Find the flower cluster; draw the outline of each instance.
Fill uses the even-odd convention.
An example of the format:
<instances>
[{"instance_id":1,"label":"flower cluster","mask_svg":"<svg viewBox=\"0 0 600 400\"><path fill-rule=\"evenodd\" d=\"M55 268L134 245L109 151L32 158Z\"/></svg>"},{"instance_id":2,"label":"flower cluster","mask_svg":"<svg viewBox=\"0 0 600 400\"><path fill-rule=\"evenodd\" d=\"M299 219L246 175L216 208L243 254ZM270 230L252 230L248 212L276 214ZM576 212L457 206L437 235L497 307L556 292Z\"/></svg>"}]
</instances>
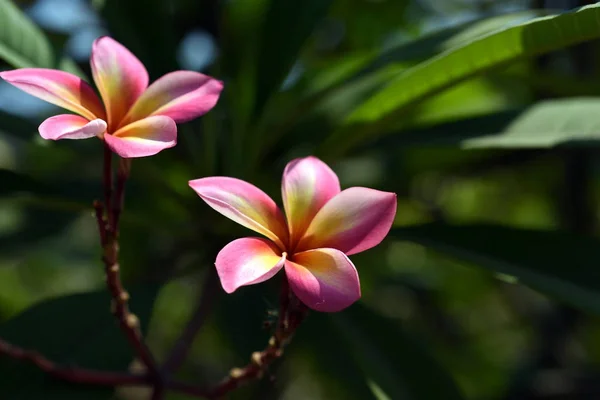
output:
<instances>
[{"instance_id":1,"label":"flower cluster","mask_svg":"<svg viewBox=\"0 0 600 400\"><path fill-rule=\"evenodd\" d=\"M340 311L358 300L361 294L358 272L347 256L364 251L380 243L388 233L394 221L397 203L395 194L361 187L353 187L342 191L337 175L324 163L313 156L290 161L283 174L282 193L285 215L268 195L250 183L227 177L208 177L190 181L189 185L211 207L232 220L264 236L238 239L228 244L217 254L216 267L224 290L230 294L242 286L262 282L274 276L279 270L284 269L292 292L305 304L316 311L331 312ZM51 140L99 137L119 156L126 158L150 156L175 145L177 138L176 123L188 121L204 114L215 106L223 88L222 82L197 72L181 71L169 73L148 86L148 74L142 63L125 47L109 37L101 37L94 42L90 63L94 81L100 94L99 98L91 86L77 76L58 70L31 68L0 72L2 79L30 94L75 113L58 115L47 119L39 127L40 136Z\"/></svg>"}]
</instances>

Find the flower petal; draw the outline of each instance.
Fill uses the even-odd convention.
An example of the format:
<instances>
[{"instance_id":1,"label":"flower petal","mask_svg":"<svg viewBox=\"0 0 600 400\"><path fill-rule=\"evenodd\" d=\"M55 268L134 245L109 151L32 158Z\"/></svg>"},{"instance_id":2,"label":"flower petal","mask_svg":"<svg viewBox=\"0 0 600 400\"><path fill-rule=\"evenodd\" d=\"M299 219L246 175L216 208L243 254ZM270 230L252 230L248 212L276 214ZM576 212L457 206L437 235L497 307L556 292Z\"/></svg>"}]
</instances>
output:
<instances>
[{"instance_id":1,"label":"flower petal","mask_svg":"<svg viewBox=\"0 0 600 400\"><path fill-rule=\"evenodd\" d=\"M352 263L345 254L338 250L329 248L322 248L294 254L293 261L287 260L285 264L285 269L292 291L304 304L315 310L325 312L337 312L349 306L361 297L360 283L357 271Z\"/></svg>"},{"instance_id":2,"label":"flower petal","mask_svg":"<svg viewBox=\"0 0 600 400\"><path fill-rule=\"evenodd\" d=\"M69 73L57 70L37 68L26 68L9 71L0 72L0 77L6 81L29 94L48 102L73 112L81 115L89 120L92 120L97 118L104 119L105 115L104 109L98 97L90 85L78 77Z\"/></svg>"},{"instance_id":3,"label":"flower petal","mask_svg":"<svg viewBox=\"0 0 600 400\"><path fill-rule=\"evenodd\" d=\"M122 124L152 115L164 115L172 118L178 123L191 120L204 114L214 107L223 88L222 82L197 72L191 71L177 71L165 75L152 84L140 97L129 112Z\"/></svg>"},{"instance_id":4,"label":"flower petal","mask_svg":"<svg viewBox=\"0 0 600 400\"><path fill-rule=\"evenodd\" d=\"M148 74L143 64L125 47L111 38L105 36L95 40L93 44L92 53L90 62L94 80L106 107L108 125L111 132L119 127L121 120L148 85Z\"/></svg>"},{"instance_id":5,"label":"flower petal","mask_svg":"<svg viewBox=\"0 0 600 400\"><path fill-rule=\"evenodd\" d=\"M340 192L340 185L337 175L323 162L315 157L307 157L293 160L287 164L283 174L282 185L282 196L288 224L291 234L290 242L294 245L301 237L318 211L332 198Z\"/></svg>"},{"instance_id":6,"label":"flower petal","mask_svg":"<svg viewBox=\"0 0 600 400\"><path fill-rule=\"evenodd\" d=\"M317 213L300 242L297 249L299 251L321 247L328 247L335 248L349 255L359 253L375 246L381 242L390 230L395 217L397 205L396 194L362 187L353 187L343 191L332 199Z\"/></svg>"},{"instance_id":7,"label":"flower petal","mask_svg":"<svg viewBox=\"0 0 600 400\"><path fill-rule=\"evenodd\" d=\"M287 229L283 215L273 200L266 194L255 186L242 180L228 177L209 177L189 181L190 187L211 207L230 219L271 239L283 250L288 240Z\"/></svg>"},{"instance_id":8,"label":"flower petal","mask_svg":"<svg viewBox=\"0 0 600 400\"><path fill-rule=\"evenodd\" d=\"M101 119L97 119L90 121L80 116L69 114L64 114L51 117L42 122L39 128L40 135L45 139L53 140L66 139L84 139L100 135L106 131L107 125L105 121Z\"/></svg>"},{"instance_id":9,"label":"flower petal","mask_svg":"<svg viewBox=\"0 0 600 400\"><path fill-rule=\"evenodd\" d=\"M224 247L217 256L215 265L223 288L227 293L231 293L241 286L251 285L265 281L269 279L273 276L283 267L286 257L285 253L281 254L277 247L270 241L260 238L249 237L235 240Z\"/></svg>"},{"instance_id":10,"label":"flower petal","mask_svg":"<svg viewBox=\"0 0 600 400\"><path fill-rule=\"evenodd\" d=\"M144 157L153 155L165 149L176 145L177 133L177 128L175 123L171 118L163 116L153 116L135 122L120 129L112 135L108 134L104 135L104 138L112 150L120 156L126 158Z\"/></svg>"}]
</instances>

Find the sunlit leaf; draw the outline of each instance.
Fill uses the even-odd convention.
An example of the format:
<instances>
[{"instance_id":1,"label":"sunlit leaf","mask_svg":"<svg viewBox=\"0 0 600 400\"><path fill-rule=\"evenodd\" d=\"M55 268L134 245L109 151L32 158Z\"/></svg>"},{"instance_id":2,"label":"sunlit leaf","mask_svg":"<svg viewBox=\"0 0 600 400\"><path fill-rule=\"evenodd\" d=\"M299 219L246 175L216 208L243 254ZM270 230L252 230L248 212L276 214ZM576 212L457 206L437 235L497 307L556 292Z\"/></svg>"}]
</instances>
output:
<instances>
[{"instance_id":1,"label":"sunlit leaf","mask_svg":"<svg viewBox=\"0 0 600 400\"><path fill-rule=\"evenodd\" d=\"M9 0L0 0L0 43L0 58L16 68L37 67L44 67L49 68L53 66L54 60L52 49L47 39L42 31L34 24L30 20L22 11Z\"/></svg>"},{"instance_id":2,"label":"sunlit leaf","mask_svg":"<svg viewBox=\"0 0 600 400\"><path fill-rule=\"evenodd\" d=\"M520 58L534 56L600 37L600 4L583 7L573 11L557 15L539 18L489 34L448 50L402 73L384 88L353 111L347 120L348 124L358 126L347 131L341 130L334 134L326 145L329 150L335 145L338 152L375 132L380 132L385 126L387 120L395 117L397 111L402 110L429 96L478 74ZM360 124L376 122L378 124L360 128ZM346 140L344 146L339 146L341 136Z\"/></svg>"},{"instance_id":3,"label":"sunlit leaf","mask_svg":"<svg viewBox=\"0 0 600 400\"><path fill-rule=\"evenodd\" d=\"M437 145L455 145L464 148L546 148L558 146L578 146L597 145L600 140L600 100L593 98L571 98L543 101L523 109L511 109L485 115L463 119L399 133L381 138L371 143L373 147L382 148L392 146Z\"/></svg>"}]
</instances>

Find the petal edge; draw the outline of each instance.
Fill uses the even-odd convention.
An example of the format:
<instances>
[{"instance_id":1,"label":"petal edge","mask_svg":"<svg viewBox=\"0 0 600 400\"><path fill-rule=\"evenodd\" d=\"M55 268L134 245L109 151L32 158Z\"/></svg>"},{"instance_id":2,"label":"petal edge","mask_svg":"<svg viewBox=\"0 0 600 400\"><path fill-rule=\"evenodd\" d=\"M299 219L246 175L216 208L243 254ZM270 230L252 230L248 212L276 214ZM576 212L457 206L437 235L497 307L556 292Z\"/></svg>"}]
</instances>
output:
<instances>
[{"instance_id":1,"label":"petal edge","mask_svg":"<svg viewBox=\"0 0 600 400\"><path fill-rule=\"evenodd\" d=\"M397 205L396 194L362 187L353 187L343 191L332 199L318 212L298 245L298 251L321 247L335 248L349 255L355 254L371 248L380 243L388 233L394 221Z\"/></svg>"},{"instance_id":2,"label":"petal edge","mask_svg":"<svg viewBox=\"0 0 600 400\"><path fill-rule=\"evenodd\" d=\"M223 289L228 293L232 293L240 287L263 282L269 279L277 273L284 265L286 254L278 255L278 249L273 243L261 238L249 237L235 240L226 245L217 256L215 264Z\"/></svg>"},{"instance_id":3,"label":"petal edge","mask_svg":"<svg viewBox=\"0 0 600 400\"><path fill-rule=\"evenodd\" d=\"M288 240L287 229L283 215L273 200L265 193L254 185L239 179L228 177L217 177L198 178L189 182L189 186L212 208L223 215L243 226L261 234L272 240L283 250L286 246Z\"/></svg>"},{"instance_id":4,"label":"petal edge","mask_svg":"<svg viewBox=\"0 0 600 400\"><path fill-rule=\"evenodd\" d=\"M338 312L351 305L361 297L360 282L358 274L355 267L345 254L338 250L329 248L321 248L294 254L293 259L285 261L285 269L291 289L298 298L306 305L312 309L323 312Z\"/></svg>"},{"instance_id":5,"label":"petal edge","mask_svg":"<svg viewBox=\"0 0 600 400\"><path fill-rule=\"evenodd\" d=\"M14 86L31 95L58 106L78 114L90 120L98 118L105 119L105 114L103 105L91 86L86 82L80 78L74 75L63 71L40 68L25 68L0 72L0 78Z\"/></svg>"},{"instance_id":6,"label":"petal edge","mask_svg":"<svg viewBox=\"0 0 600 400\"><path fill-rule=\"evenodd\" d=\"M282 183L282 196L288 224L291 234L290 240L293 246L298 242L317 213L328 201L341 191L338 177L328 165L316 157L310 156L303 158L299 158L291 161L287 164L283 174Z\"/></svg>"},{"instance_id":7,"label":"petal edge","mask_svg":"<svg viewBox=\"0 0 600 400\"><path fill-rule=\"evenodd\" d=\"M177 141L177 128L175 123L172 119L162 116L153 116L137 121L122 128L113 134L105 134L104 139L114 152L125 158L131 158L144 157L154 155L167 148L175 146Z\"/></svg>"},{"instance_id":8,"label":"petal edge","mask_svg":"<svg viewBox=\"0 0 600 400\"><path fill-rule=\"evenodd\" d=\"M165 75L150 85L139 98L128 113L122 124L152 115L162 115L170 117L178 123L186 122L204 114L214 107L223 88L222 82L203 74L192 71L176 71Z\"/></svg>"},{"instance_id":9,"label":"petal edge","mask_svg":"<svg viewBox=\"0 0 600 400\"><path fill-rule=\"evenodd\" d=\"M63 114L51 117L42 122L38 129L42 138L49 140L72 139L85 139L100 135L105 132L107 126L105 120L97 119L90 121L80 116L71 114Z\"/></svg>"}]
</instances>

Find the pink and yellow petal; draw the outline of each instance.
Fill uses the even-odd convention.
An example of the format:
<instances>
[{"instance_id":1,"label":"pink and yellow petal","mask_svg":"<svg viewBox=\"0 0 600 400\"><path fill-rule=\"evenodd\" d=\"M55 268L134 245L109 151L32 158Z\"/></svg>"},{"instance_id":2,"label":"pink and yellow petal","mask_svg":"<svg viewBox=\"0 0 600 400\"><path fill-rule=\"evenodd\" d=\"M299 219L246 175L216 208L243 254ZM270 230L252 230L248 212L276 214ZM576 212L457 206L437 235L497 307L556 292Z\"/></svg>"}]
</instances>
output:
<instances>
[{"instance_id":1,"label":"pink and yellow petal","mask_svg":"<svg viewBox=\"0 0 600 400\"><path fill-rule=\"evenodd\" d=\"M340 192L340 185L337 175L323 162L315 157L307 157L293 160L287 164L283 174L282 185L282 196L288 224L290 230L292 247L299 240L318 211L332 198Z\"/></svg>"},{"instance_id":2,"label":"pink and yellow petal","mask_svg":"<svg viewBox=\"0 0 600 400\"><path fill-rule=\"evenodd\" d=\"M375 246L383 240L391 228L396 214L397 202L395 193L385 192L367 188L353 187L343 191L332 199L317 213L300 242L298 246L298 251L321 247L335 248L349 255L359 253Z\"/></svg>"},{"instance_id":3,"label":"pink and yellow petal","mask_svg":"<svg viewBox=\"0 0 600 400\"><path fill-rule=\"evenodd\" d=\"M47 119L40 125L39 130L40 135L45 139L53 140L66 139L84 139L96 136L100 136L106 131L107 125L104 120L98 119L90 121L80 116L71 114L64 114L62 115L54 116Z\"/></svg>"},{"instance_id":4,"label":"pink and yellow petal","mask_svg":"<svg viewBox=\"0 0 600 400\"><path fill-rule=\"evenodd\" d=\"M227 293L231 293L242 286L250 285L262 282L269 279L273 276L283 267L286 257L285 252L283 255L274 244L267 240L259 238L242 238L234 241L225 246L217 255L216 264L217 271L223 288Z\"/></svg>"},{"instance_id":5,"label":"pink and yellow petal","mask_svg":"<svg viewBox=\"0 0 600 400\"><path fill-rule=\"evenodd\" d=\"M170 117L178 123L189 121L204 114L214 107L223 88L222 82L200 73L191 71L177 71L165 75L152 84L140 97L129 112L123 123L136 120L151 115L162 115Z\"/></svg>"},{"instance_id":6,"label":"pink and yellow petal","mask_svg":"<svg viewBox=\"0 0 600 400\"><path fill-rule=\"evenodd\" d=\"M153 116L135 122L120 129L112 135L106 134L104 138L106 142L112 150L120 156L126 158L131 158L151 156L165 149L176 145L177 137L177 128L175 123L171 118L162 116Z\"/></svg>"},{"instance_id":7,"label":"pink and yellow petal","mask_svg":"<svg viewBox=\"0 0 600 400\"><path fill-rule=\"evenodd\" d=\"M242 180L228 177L208 177L189 181L189 185L208 205L223 215L238 223L263 235L274 241L281 249L285 248L288 240L287 229L283 215L273 200L266 194L255 186Z\"/></svg>"},{"instance_id":8,"label":"pink and yellow petal","mask_svg":"<svg viewBox=\"0 0 600 400\"><path fill-rule=\"evenodd\" d=\"M57 70L34 68L26 68L9 71L0 72L0 77L7 82L31 95L58 106L78 114L90 120L98 119L105 119L104 109L98 97L90 85L78 77L69 73Z\"/></svg>"},{"instance_id":9,"label":"pink and yellow petal","mask_svg":"<svg viewBox=\"0 0 600 400\"><path fill-rule=\"evenodd\" d=\"M294 254L293 259L285 261L285 271L292 291L305 305L317 311L328 312L338 312L351 305L361 297L360 283L358 274L355 267L345 254L338 250L329 248L321 248Z\"/></svg>"},{"instance_id":10,"label":"pink and yellow petal","mask_svg":"<svg viewBox=\"0 0 600 400\"><path fill-rule=\"evenodd\" d=\"M138 98L148 86L148 74L143 64L125 47L110 37L100 37L94 41L90 63L94 80L104 102L106 109L109 128L112 132L119 127L121 120Z\"/></svg>"}]
</instances>

